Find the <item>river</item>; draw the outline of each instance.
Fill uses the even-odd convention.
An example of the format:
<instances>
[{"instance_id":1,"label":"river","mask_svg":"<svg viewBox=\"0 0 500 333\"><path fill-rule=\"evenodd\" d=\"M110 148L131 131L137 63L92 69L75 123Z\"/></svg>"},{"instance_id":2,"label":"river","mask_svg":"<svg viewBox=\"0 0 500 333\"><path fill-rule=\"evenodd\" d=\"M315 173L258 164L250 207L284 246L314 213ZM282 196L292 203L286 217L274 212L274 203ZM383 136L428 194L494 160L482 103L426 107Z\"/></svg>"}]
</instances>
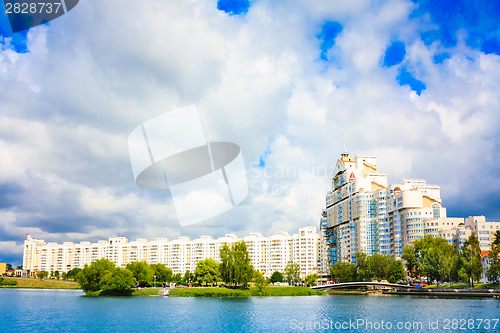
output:
<instances>
[{"instance_id":1,"label":"river","mask_svg":"<svg viewBox=\"0 0 500 333\"><path fill-rule=\"evenodd\" d=\"M500 332L500 299L473 299L433 298L410 296L342 295L295 297L203 298L163 297L107 297L95 298L82 296L83 292L76 290L0 289L0 314L1 332L60 332L64 331L83 332L214 332L310 332L314 331L361 332Z\"/></svg>"}]
</instances>

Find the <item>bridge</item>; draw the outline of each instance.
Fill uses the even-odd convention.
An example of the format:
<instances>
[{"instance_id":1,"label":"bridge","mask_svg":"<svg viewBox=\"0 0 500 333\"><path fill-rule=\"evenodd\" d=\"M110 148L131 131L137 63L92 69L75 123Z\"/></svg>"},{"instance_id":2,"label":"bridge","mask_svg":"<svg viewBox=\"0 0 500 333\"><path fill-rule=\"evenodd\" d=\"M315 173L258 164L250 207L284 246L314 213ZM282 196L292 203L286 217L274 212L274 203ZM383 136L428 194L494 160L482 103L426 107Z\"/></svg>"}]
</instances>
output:
<instances>
[{"instance_id":1,"label":"bridge","mask_svg":"<svg viewBox=\"0 0 500 333\"><path fill-rule=\"evenodd\" d=\"M353 288L358 287L377 286L394 288L407 289L415 289L415 286L404 285L382 282L349 282L345 283L328 284L310 287L315 290L328 290L332 289Z\"/></svg>"}]
</instances>

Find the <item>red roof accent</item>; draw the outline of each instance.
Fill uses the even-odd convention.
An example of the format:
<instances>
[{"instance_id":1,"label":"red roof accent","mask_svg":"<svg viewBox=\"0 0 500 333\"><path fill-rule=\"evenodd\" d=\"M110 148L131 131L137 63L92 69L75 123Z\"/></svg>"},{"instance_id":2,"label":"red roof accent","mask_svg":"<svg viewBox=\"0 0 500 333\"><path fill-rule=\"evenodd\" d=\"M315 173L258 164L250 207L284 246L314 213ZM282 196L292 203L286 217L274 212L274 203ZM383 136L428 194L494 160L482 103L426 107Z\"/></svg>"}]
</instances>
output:
<instances>
[{"instance_id":1,"label":"red roof accent","mask_svg":"<svg viewBox=\"0 0 500 333\"><path fill-rule=\"evenodd\" d=\"M486 257L489 253L489 251L481 251L481 256L482 258Z\"/></svg>"}]
</instances>

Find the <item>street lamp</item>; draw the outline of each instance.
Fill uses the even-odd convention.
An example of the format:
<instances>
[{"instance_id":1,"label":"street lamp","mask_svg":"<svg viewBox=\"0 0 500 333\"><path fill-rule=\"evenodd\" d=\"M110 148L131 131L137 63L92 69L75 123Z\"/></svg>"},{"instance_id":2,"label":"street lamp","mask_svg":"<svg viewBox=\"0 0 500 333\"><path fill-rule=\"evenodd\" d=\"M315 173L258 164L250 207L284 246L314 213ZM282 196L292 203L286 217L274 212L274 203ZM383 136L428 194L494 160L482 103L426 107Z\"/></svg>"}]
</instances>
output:
<instances>
[{"instance_id":1,"label":"street lamp","mask_svg":"<svg viewBox=\"0 0 500 333\"><path fill-rule=\"evenodd\" d=\"M156 288L156 275L154 275L154 288Z\"/></svg>"}]
</instances>

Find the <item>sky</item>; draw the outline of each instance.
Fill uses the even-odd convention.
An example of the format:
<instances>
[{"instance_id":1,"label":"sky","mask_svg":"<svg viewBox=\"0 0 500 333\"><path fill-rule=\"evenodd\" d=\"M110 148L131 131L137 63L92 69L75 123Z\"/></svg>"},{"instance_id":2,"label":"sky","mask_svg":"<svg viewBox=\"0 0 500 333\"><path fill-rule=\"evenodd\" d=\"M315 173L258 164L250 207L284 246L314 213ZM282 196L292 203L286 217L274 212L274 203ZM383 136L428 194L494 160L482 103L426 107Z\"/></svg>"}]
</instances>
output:
<instances>
[{"instance_id":1,"label":"sky","mask_svg":"<svg viewBox=\"0 0 500 333\"><path fill-rule=\"evenodd\" d=\"M350 154L376 154L380 171L388 174L389 183L398 183L404 178L417 178L441 186L441 197L449 218L484 214L489 221L500 221L500 32L498 24L499 2L453 0L322 1L228 0L153 1L117 0L99 1L81 0L73 10L46 24L13 34L6 15L0 14L0 262L22 263L22 245L27 234L48 241L95 241L117 236L145 239L210 236L218 237L230 232L242 237L254 231L269 235L281 230L293 233L303 226L318 226L334 165L345 147ZM180 227L169 191L143 189L134 183L127 143L128 135L142 122L169 111L192 104L196 105L208 140L232 142L240 146L248 178L249 194L243 202L227 212L193 226ZM199 201L200 208L211 203L209 199Z\"/></svg>"}]
</instances>

